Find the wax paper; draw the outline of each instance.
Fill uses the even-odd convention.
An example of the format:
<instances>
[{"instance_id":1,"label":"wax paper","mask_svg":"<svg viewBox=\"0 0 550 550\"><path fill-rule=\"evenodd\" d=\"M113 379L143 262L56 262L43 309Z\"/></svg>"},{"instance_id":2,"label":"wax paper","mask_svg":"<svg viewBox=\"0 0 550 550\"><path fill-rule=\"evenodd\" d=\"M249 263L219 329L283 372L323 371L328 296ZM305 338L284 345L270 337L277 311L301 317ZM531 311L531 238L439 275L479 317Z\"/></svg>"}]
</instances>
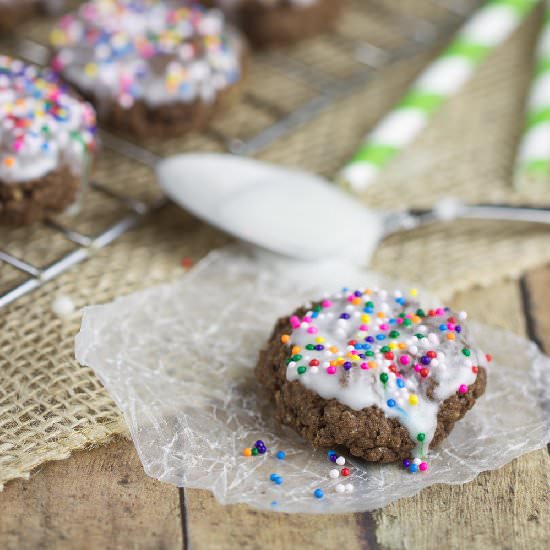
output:
<instances>
[{"instance_id":1,"label":"wax paper","mask_svg":"<svg viewBox=\"0 0 550 550\"><path fill-rule=\"evenodd\" d=\"M439 448L429 452L429 471L413 475L398 465L372 465L346 455L351 474L344 481L353 485L353 492L337 493L334 487L344 479L329 479L329 470L335 466L327 458L326 449L315 450L290 429L276 425L272 415L272 406L255 381L253 371L260 348L264 345L277 318L321 294L313 276L290 280L236 247L211 253L180 280L117 299L109 304L85 308L81 329L76 341L76 359L93 369L122 410L145 470L150 476L180 487L209 489L222 504L245 503L258 508L289 512L328 513L370 511L436 483L459 484L472 480L482 471L496 469L520 455L544 446L550 439L549 415L550 393L550 359L542 354L532 342L508 332L471 322L472 333L479 345L495 357L490 366L487 391ZM264 455L245 457L242 449L253 446L257 439L263 440L269 451ZM394 282L365 273L364 286L378 284L391 289ZM273 472L284 479L280 486L269 480ZM313 491L319 488L325 492L323 499L315 499ZM280 449L287 453L284 461L275 457Z\"/></svg>"}]
</instances>

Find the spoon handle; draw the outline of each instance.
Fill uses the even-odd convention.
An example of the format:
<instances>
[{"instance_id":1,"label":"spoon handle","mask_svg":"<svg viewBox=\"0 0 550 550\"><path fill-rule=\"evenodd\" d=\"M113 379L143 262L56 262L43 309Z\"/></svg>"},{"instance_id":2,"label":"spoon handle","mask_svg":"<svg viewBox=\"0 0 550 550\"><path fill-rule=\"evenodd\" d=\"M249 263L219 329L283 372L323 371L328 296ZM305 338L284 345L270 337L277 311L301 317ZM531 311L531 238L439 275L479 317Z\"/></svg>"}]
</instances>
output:
<instances>
[{"instance_id":1,"label":"spoon handle","mask_svg":"<svg viewBox=\"0 0 550 550\"><path fill-rule=\"evenodd\" d=\"M384 221L384 236L403 231L411 230L423 226L439 222L447 222L456 219L470 219L517 222L544 224L550 225L550 207L539 207L498 204L476 204L470 205L458 203L445 211L437 207L432 209L412 209L397 213L390 213Z\"/></svg>"}]
</instances>

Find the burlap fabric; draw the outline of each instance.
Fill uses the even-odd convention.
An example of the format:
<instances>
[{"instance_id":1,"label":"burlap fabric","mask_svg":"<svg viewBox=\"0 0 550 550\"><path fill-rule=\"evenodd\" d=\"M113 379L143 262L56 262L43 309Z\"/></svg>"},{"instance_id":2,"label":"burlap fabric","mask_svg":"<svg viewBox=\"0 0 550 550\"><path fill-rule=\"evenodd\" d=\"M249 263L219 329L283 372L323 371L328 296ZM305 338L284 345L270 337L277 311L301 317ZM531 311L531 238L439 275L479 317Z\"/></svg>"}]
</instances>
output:
<instances>
[{"instance_id":1,"label":"burlap fabric","mask_svg":"<svg viewBox=\"0 0 550 550\"><path fill-rule=\"evenodd\" d=\"M91 371L76 364L73 357L73 339L79 327L79 314L64 322L51 313L51 302L58 292L69 295L79 308L88 304L105 302L119 295L182 276L181 257L200 258L210 250L229 241L227 237L174 207L168 208L76 268L0 312L0 483L26 476L44 461L66 458L73 450L99 444L126 430L118 410ZM372 206L393 208L402 205L428 205L442 195L453 194L468 200L550 203L548 191L520 196L511 191L513 155L522 124L522 105L531 71L531 54L538 17L533 16L520 31L483 66L464 92L447 104L420 139L394 163L364 197ZM421 282L445 297L473 285L487 285L503 277L519 275L523 270L550 260L550 235L548 228L484 222L457 223L431 227L386 240L375 256L372 267L388 274ZM294 134L273 144L258 156L263 159L298 166L332 176L355 149L363 133L401 95L403 88L430 56L422 54L383 70L365 89L334 105ZM245 139L273 121L277 114L262 107L262 101L274 104L282 111L290 111L314 94L307 84L287 78L258 58L253 64L247 90L257 101L247 101L214 123L211 130L202 136L145 144L160 155L194 149L221 150L219 135ZM72 246L47 226L0 231L0 248L38 265L45 265ZM150 170L107 149L98 168L97 179L112 188L145 201L159 196ZM321 38L298 46L291 55L312 65L323 65L334 78L349 76L355 67L340 47L332 47L329 39ZM89 192L82 215L66 222L84 232L96 233L123 213L123 206L95 192ZM393 35L364 13L351 10L341 24L338 33L356 37L369 36L390 43ZM22 275L6 265L0 265L0 291L11 287ZM41 23L23 30L34 38L42 41L48 25ZM402 2L404 10L423 2Z\"/></svg>"}]
</instances>

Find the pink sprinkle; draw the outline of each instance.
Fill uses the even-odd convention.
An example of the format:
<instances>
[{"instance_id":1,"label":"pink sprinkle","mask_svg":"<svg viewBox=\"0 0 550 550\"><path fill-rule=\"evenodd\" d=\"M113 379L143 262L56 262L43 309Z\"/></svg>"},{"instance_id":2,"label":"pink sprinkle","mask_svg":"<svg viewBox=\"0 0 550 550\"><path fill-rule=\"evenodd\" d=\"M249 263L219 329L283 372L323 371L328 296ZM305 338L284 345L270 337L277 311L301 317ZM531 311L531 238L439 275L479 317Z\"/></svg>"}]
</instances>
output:
<instances>
[{"instance_id":1,"label":"pink sprinkle","mask_svg":"<svg viewBox=\"0 0 550 550\"><path fill-rule=\"evenodd\" d=\"M322 302L322 306L325 308L331 307L332 306L332 302L329 300L323 300Z\"/></svg>"},{"instance_id":2,"label":"pink sprinkle","mask_svg":"<svg viewBox=\"0 0 550 550\"><path fill-rule=\"evenodd\" d=\"M326 370L327 374L332 375L336 373L336 367L332 366L328 366Z\"/></svg>"},{"instance_id":3,"label":"pink sprinkle","mask_svg":"<svg viewBox=\"0 0 550 550\"><path fill-rule=\"evenodd\" d=\"M360 325L359 330L362 331L368 331L368 325Z\"/></svg>"},{"instance_id":4,"label":"pink sprinkle","mask_svg":"<svg viewBox=\"0 0 550 550\"><path fill-rule=\"evenodd\" d=\"M448 329L452 331L455 329L455 325L452 323L448 323L447 326Z\"/></svg>"},{"instance_id":5,"label":"pink sprinkle","mask_svg":"<svg viewBox=\"0 0 550 550\"><path fill-rule=\"evenodd\" d=\"M350 302L352 302L355 297L354 295L351 295L347 297L347 301Z\"/></svg>"},{"instance_id":6,"label":"pink sprinkle","mask_svg":"<svg viewBox=\"0 0 550 550\"><path fill-rule=\"evenodd\" d=\"M313 322L312 321L311 317L307 316L304 316L303 318L303 322L309 323Z\"/></svg>"},{"instance_id":7,"label":"pink sprinkle","mask_svg":"<svg viewBox=\"0 0 550 550\"><path fill-rule=\"evenodd\" d=\"M421 372L419 371L423 368L418 364L417 363L414 367L414 370L417 372Z\"/></svg>"},{"instance_id":8,"label":"pink sprinkle","mask_svg":"<svg viewBox=\"0 0 550 550\"><path fill-rule=\"evenodd\" d=\"M445 312L443 308L437 308L436 311L436 315L439 315L440 316L445 314Z\"/></svg>"},{"instance_id":9,"label":"pink sprinkle","mask_svg":"<svg viewBox=\"0 0 550 550\"><path fill-rule=\"evenodd\" d=\"M398 325L404 324L403 323L404 319L402 318L398 318L396 321Z\"/></svg>"},{"instance_id":10,"label":"pink sprinkle","mask_svg":"<svg viewBox=\"0 0 550 550\"><path fill-rule=\"evenodd\" d=\"M299 318L296 316L294 315L290 317L290 321L291 325L294 329L299 328L301 324Z\"/></svg>"},{"instance_id":11,"label":"pink sprinkle","mask_svg":"<svg viewBox=\"0 0 550 550\"><path fill-rule=\"evenodd\" d=\"M428 464L426 462L422 462L419 466L419 469L422 471L426 471L428 468Z\"/></svg>"},{"instance_id":12,"label":"pink sprinkle","mask_svg":"<svg viewBox=\"0 0 550 550\"><path fill-rule=\"evenodd\" d=\"M361 363L360 367L364 370L368 370L369 368L368 364L366 363Z\"/></svg>"},{"instance_id":13,"label":"pink sprinkle","mask_svg":"<svg viewBox=\"0 0 550 550\"><path fill-rule=\"evenodd\" d=\"M312 326L307 329L307 331L308 333L313 334L317 333L319 328Z\"/></svg>"},{"instance_id":14,"label":"pink sprinkle","mask_svg":"<svg viewBox=\"0 0 550 550\"><path fill-rule=\"evenodd\" d=\"M380 330L388 330L389 328L389 326L387 324L383 323L384 324L380 324Z\"/></svg>"},{"instance_id":15,"label":"pink sprinkle","mask_svg":"<svg viewBox=\"0 0 550 550\"><path fill-rule=\"evenodd\" d=\"M458 391L460 394L464 394L468 392L468 388L467 385L463 384L461 386L460 384Z\"/></svg>"},{"instance_id":16,"label":"pink sprinkle","mask_svg":"<svg viewBox=\"0 0 550 550\"><path fill-rule=\"evenodd\" d=\"M399 359L400 363L403 365L408 365L410 362L410 357L407 355L401 355Z\"/></svg>"}]
</instances>

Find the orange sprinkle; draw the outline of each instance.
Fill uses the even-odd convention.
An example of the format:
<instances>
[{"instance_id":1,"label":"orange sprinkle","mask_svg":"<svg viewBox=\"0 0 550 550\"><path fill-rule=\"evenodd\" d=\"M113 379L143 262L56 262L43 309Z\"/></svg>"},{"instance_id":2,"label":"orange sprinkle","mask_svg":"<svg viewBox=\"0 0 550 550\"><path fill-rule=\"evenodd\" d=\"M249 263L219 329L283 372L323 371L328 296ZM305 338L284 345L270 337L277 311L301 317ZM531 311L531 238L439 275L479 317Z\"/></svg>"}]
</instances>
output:
<instances>
[{"instance_id":1,"label":"orange sprinkle","mask_svg":"<svg viewBox=\"0 0 550 550\"><path fill-rule=\"evenodd\" d=\"M382 318L386 317L384 316L386 315L382 312L378 312L377 315L377 317Z\"/></svg>"},{"instance_id":2,"label":"orange sprinkle","mask_svg":"<svg viewBox=\"0 0 550 550\"><path fill-rule=\"evenodd\" d=\"M285 334L281 336L281 341L283 344L287 344L290 340L290 336L286 334Z\"/></svg>"},{"instance_id":3,"label":"orange sprinkle","mask_svg":"<svg viewBox=\"0 0 550 550\"><path fill-rule=\"evenodd\" d=\"M251 448L245 448L243 451L243 455L249 457L252 455L252 451Z\"/></svg>"},{"instance_id":4,"label":"orange sprinkle","mask_svg":"<svg viewBox=\"0 0 550 550\"><path fill-rule=\"evenodd\" d=\"M356 297L352 300L352 304L355 305L359 305L361 303L361 299L357 297Z\"/></svg>"},{"instance_id":5,"label":"orange sprinkle","mask_svg":"<svg viewBox=\"0 0 550 550\"><path fill-rule=\"evenodd\" d=\"M365 289L364 292L364 294L369 295L373 294L372 293L372 290L370 289Z\"/></svg>"},{"instance_id":6,"label":"orange sprinkle","mask_svg":"<svg viewBox=\"0 0 550 550\"><path fill-rule=\"evenodd\" d=\"M448 333L447 334L447 339L450 340L455 340L455 334L450 332Z\"/></svg>"},{"instance_id":7,"label":"orange sprinkle","mask_svg":"<svg viewBox=\"0 0 550 550\"><path fill-rule=\"evenodd\" d=\"M370 369L374 369L378 367L378 365L376 361L370 361L369 360L368 365Z\"/></svg>"},{"instance_id":8,"label":"orange sprinkle","mask_svg":"<svg viewBox=\"0 0 550 550\"><path fill-rule=\"evenodd\" d=\"M421 322L422 318L416 315L413 315L411 319L413 323L417 324Z\"/></svg>"},{"instance_id":9,"label":"orange sprinkle","mask_svg":"<svg viewBox=\"0 0 550 550\"><path fill-rule=\"evenodd\" d=\"M292 355L295 355L300 353L301 349L299 346L293 346L291 351Z\"/></svg>"},{"instance_id":10,"label":"orange sprinkle","mask_svg":"<svg viewBox=\"0 0 550 550\"><path fill-rule=\"evenodd\" d=\"M339 351L337 347L333 346L332 346L328 349L333 353L338 353L338 351Z\"/></svg>"},{"instance_id":11,"label":"orange sprinkle","mask_svg":"<svg viewBox=\"0 0 550 550\"><path fill-rule=\"evenodd\" d=\"M15 160L14 157L6 157L3 162L6 166L11 167L15 164Z\"/></svg>"},{"instance_id":12,"label":"orange sprinkle","mask_svg":"<svg viewBox=\"0 0 550 550\"><path fill-rule=\"evenodd\" d=\"M407 344L403 343L399 343L398 346L399 349L402 350L406 349L408 347Z\"/></svg>"}]
</instances>

